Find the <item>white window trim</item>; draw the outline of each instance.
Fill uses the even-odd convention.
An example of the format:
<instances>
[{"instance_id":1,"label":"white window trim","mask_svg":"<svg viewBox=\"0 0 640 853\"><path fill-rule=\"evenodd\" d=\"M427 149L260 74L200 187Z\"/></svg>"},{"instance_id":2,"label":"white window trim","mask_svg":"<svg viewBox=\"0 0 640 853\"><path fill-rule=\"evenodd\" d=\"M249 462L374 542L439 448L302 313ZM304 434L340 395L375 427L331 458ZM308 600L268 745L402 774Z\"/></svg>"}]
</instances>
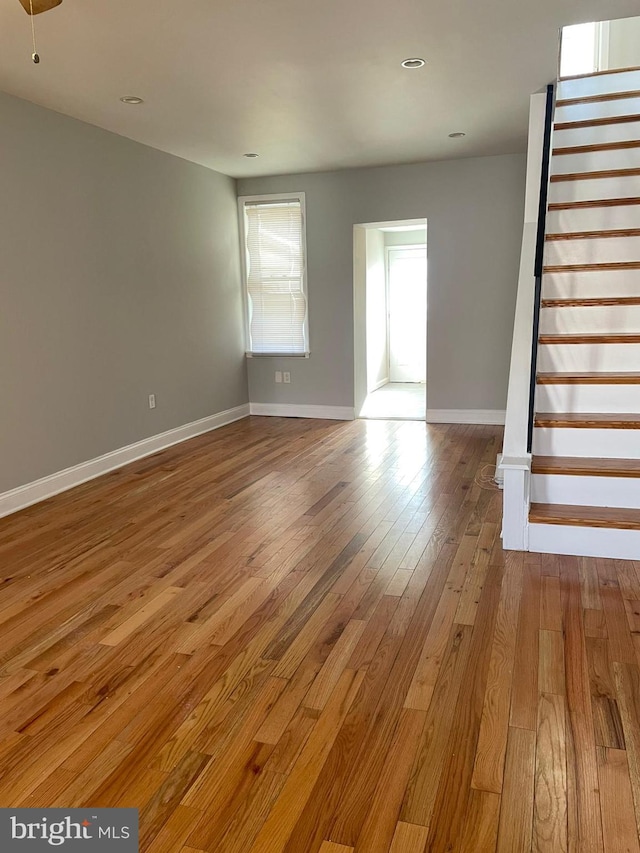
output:
<instances>
[{"instance_id":1,"label":"white window trim","mask_svg":"<svg viewBox=\"0 0 640 853\"><path fill-rule=\"evenodd\" d=\"M238 212L241 249L241 263L245 340L245 354L247 358L309 358L310 350L309 307L307 279L306 205L304 192L292 192L288 193L279 193L242 196L238 197ZM245 204L284 200L294 200L300 203L302 222L302 248L303 252L302 283L306 306L305 310L304 331L307 350L303 353L252 353L249 346L250 339L248 290L247 286L248 272L248 252L246 244Z\"/></svg>"}]
</instances>

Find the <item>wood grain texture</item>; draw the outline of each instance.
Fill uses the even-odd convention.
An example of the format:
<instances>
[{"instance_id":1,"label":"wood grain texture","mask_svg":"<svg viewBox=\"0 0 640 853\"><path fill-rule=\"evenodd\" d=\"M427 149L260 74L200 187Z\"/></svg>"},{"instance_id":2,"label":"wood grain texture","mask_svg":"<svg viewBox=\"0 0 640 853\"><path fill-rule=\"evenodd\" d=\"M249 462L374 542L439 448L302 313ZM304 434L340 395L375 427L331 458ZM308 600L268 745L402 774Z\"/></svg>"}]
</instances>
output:
<instances>
[{"instance_id":1,"label":"wood grain texture","mask_svg":"<svg viewBox=\"0 0 640 853\"><path fill-rule=\"evenodd\" d=\"M636 168L623 168L619 169L614 169L572 173L553 174L550 178L551 183L586 180L619 178L626 179L640 175L640 169ZM607 122L610 123L620 123L619 122Z\"/></svg>"},{"instance_id":2,"label":"wood grain texture","mask_svg":"<svg viewBox=\"0 0 640 853\"><path fill-rule=\"evenodd\" d=\"M640 429L640 415L632 413L619 414L599 413L538 413L535 417L535 426L540 427L565 428L603 429Z\"/></svg>"},{"instance_id":3,"label":"wood grain texture","mask_svg":"<svg viewBox=\"0 0 640 853\"><path fill-rule=\"evenodd\" d=\"M600 385L619 385L640 384L640 372L582 372L570 373L566 372L564 373L541 373L537 375L537 384L577 384Z\"/></svg>"},{"instance_id":4,"label":"wood grain texture","mask_svg":"<svg viewBox=\"0 0 640 853\"><path fill-rule=\"evenodd\" d=\"M630 206L640 204L640 197L623 197L619 198L596 199L579 201L553 202L549 204L548 210L553 211L573 209L587 209L605 207Z\"/></svg>"},{"instance_id":5,"label":"wood grain texture","mask_svg":"<svg viewBox=\"0 0 640 853\"><path fill-rule=\"evenodd\" d=\"M501 494L478 486L475 478L501 447L500 427L363 421L349 423L252 417L121 469L0 522L0 798L3 805L75 807L129 805L140 809L141 853L489 853L517 850L598 853L634 848L635 806L640 800L640 564L501 551Z\"/></svg>"},{"instance_id":6,"label":"wood grain texture","mask_svg":"<svg viewBox=\"0 0 640 853\"><path fill-rule=\"evenodd\" d=\"M524 853L531 850L536 754L536 733L527 729L510 727L508 740L505 773L505 785L503 790L497 848L498 853Z\"/></svg>"},{"instance_id":7,"label":"wood grain texture","mask_svg":"<svg viewBox=\"0 0 640 853\"><path fill-rule=\"evenodd\" d=\"M532 474L550 474L584 476L640 477L640 459L618 459L590 457L586 458L581 457L541 456L532 456Z\"/></svg>"},{"instance_id":8,"label":"wood grain texture","mask_svg":"<svg viewBox=\"0 0 640 853\"><path fill-rule=\"evenodd\" d=\"M568 524L576 526L633 529L640 529L640 509L628 509L570 505L531 503L529 518L530 523L551 524Z\"/></svg>"},{"instance_id":9,"label":"wood grain texture","mask_svg":"<svg viewBox=\"0 0 640 853\"><path fill-rule=\"evenodd\" d=\"M635 344L640 343L640 334L633 333L607 334L594 334L559 334L555 335L545 334L539 336L539 343L542 345L553 345L557 344L566 345L628 344Z\"/></svg>"},{"instance_id":10,"label":"wood grain texture","mask_svg":"<svg viewBox=\"0 0 640 853\"><path fill-rule=\"evenodd\" d=\"M552 149L553 156L560 156L570 154L577 154L613 150L623 150L634 149L640 147L640 140L629 140L613 142L597 143L564 147L556 147Z\"/></svg>"}]
</instances>

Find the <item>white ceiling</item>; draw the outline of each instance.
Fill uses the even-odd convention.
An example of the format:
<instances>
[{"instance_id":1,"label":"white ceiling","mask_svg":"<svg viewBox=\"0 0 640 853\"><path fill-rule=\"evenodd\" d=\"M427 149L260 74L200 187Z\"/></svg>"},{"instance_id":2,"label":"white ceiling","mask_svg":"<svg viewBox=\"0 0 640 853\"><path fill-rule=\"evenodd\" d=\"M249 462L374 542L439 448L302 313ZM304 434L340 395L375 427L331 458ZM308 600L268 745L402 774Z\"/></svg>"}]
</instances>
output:
<instances>
[{"instance_id":1,"label":"white ceiling","mask_svg":"<svg viewBox=\"0 0 640 853\"><path fill-rule=\"evenodd\" d=\"M0 0L0 89L138 141L236 177L473 156L525 150L528 96L555 78L558 28L566 24L638 14L637 0L326 0L65 0L59 7L36 18L41 65L31 63L30 21L17 0ZM422 70L406 71L399 64L412 55L429 60ZM134 108L119 102L122 95L143 96L146 104ZM466 131L465 139L448 139L452 131ZM244 152L259 152L259 159L244 159Z\"/></svg>"}]
</instances>

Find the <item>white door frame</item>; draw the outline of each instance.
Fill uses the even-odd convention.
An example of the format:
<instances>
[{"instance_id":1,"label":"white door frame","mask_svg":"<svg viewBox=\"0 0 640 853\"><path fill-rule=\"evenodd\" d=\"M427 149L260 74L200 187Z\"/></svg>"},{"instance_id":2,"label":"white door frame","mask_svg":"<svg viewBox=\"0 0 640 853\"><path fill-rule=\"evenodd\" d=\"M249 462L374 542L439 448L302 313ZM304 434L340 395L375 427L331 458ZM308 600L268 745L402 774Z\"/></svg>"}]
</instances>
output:
<instances>
[{"instance_id":1,"label":"white door frame","mask_svg":"<svg viewBox=\"0 0 640 853\"><path fill-rule=\"evenodd\" d=\"M365 392L366 380L366 337L363 333L362 324L363 305L367 305L364 293L366 286L366 257L364 236L367 230L401 225L406 226L412 226L416 229L429 226L426 216L421 218L399 219L365 223L354 223L353 228L353 285L354 359L353 380L355 416L359 417L362 406L367 396Z\"/></svg>"}]
</instances>

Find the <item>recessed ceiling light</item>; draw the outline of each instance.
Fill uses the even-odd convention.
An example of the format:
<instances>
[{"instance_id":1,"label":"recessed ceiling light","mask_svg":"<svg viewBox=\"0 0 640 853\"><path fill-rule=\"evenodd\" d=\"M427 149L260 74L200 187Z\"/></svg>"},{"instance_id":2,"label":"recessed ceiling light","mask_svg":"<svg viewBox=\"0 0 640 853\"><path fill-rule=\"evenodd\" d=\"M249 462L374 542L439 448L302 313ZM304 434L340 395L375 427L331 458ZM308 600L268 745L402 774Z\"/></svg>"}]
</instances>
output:
<instances>
[{"instance_id":1,"label":"recessed ceiling light","mask_svg":"<svg viewBox=\"0 0 640 853\"><path fill-rule=\"evenodd\" d=\"M139 97L135 96L124 96L120 98L121 103L122 102L129 105L138 105L144 103L143 99Z\"/></svg>"},{"instance_id":2,"label":"recessed ceiling light","mask_svg":"<svg viewBox=\"0 0 640 853\"><path fill-rule=\"evenodd\" d=\"M406 59L401 63L402 67L409 69L415 69L423 67L426 63L424 59L415 57Z\"/></svg>"},{"instance_id":3,"label":"recessed ceiling light","mask_svg":"<svg viewBox=\"0 0 640 853\"><path fill-rule=\"evenodd\" d=\"M246 158L255 158L259 157L259 154L257 153L245 153L243 156Z\"/></svg>"},{"instance_id":4,"label":"recessed ceiling light","mask_svg":"<svg viewBox=\"0 0 640 853\"><path fill-rule=\"evenodd\" d=\"M453 133L448 134L449 138L457 139L455 138L461 138L466 136L466 132L453 132Z\"/></svg>"}]
</instances>

